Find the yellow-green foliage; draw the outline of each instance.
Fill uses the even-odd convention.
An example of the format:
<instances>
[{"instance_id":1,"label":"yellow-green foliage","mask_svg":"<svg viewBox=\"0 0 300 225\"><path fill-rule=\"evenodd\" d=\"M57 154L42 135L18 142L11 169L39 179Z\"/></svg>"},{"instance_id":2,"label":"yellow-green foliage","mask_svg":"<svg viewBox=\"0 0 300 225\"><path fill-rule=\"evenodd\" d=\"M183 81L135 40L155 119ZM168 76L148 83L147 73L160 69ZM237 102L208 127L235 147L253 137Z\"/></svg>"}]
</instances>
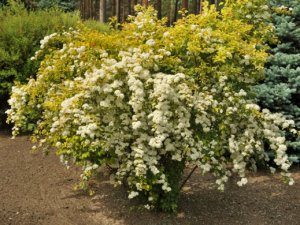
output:
<instances>
[{"instance_id":1,"label":"yellow-green foliage","mask_svg":"<svg viewBox=\"0 0 300 225\"><path fill-rule=\"evenodd\" d=\"M215 176L219 189L224 191L224 186L230 176L235 172L240 178L239 187L247 183L245 171L251 166L254 170L257 160L269 161L264 150L264 141L268 141L275 155L275 163L280 167L287 182L294 184L287 171L290 165L287 159L285 140L281 135L281 129L290 129L294 134L293 121L285 120L280 114L272 114L267 110L262 110L252 102L249 92L249 87L262 77L264 63L267 57L265 41L272 39L271 28L267 22L268 10L263 0L245 1L228 1L220 13L213 7L204 6L204 12L200 15L189 15L180 20L172 27L167 27L164 20L157 20L155 10L137 7L138 14L120 29L109 33L101 33L85 28L47 36L41 42L41 48L35 55L36 59L43 58L37 77L29 80L28 84L15 86L10 101L11 108L8 112L8 120L14 123L14 135L25 129L34 129L33 141L39 141L38 147L55 147L63 162L67 164L72 161L83 166L82 181L86 181L101 165L109 165L116 168L115 178L118 185L125 181L129 187L129 199L139 195L145 197L145 208L156 208L168 211L176 210L182 172L186 164L198 166L203 172L210 172Z\"/></svg>"}]
</instances>

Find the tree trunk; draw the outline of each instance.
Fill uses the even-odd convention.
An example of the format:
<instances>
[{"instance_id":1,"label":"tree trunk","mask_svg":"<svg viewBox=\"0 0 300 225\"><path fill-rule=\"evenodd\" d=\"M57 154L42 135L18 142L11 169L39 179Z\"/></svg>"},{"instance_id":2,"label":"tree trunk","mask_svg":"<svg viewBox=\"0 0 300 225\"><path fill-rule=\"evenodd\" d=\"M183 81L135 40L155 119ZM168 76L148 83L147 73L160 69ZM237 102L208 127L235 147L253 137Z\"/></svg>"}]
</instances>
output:
<instances>
[{"instance_id":1,"label":"tree trunk","mask_svg":"<svg viewBox=\"0 0 300 225\"><path fill-rule=\"evenodd\" d=\"M121 7L122 11L122 18L121 16L122 19L122 23L125 22L126 18L125 7L125 0L120 0L121 4L119 4L123 7Z\"/></svg>"},{"instance_id":2,"label":"tree trunk","mask_svg":"<svg viewBox=\"0 0 300 225\"><path fill-rule=\"evenodd\" d=\"M167 11L168 25L171 26L172 22L172 18L173 20L172 15L172 7L171 0L167 0L166 3L167 7Z\"/></svg>"},{"instance_id":3,"label":"tree trunk","mask_svg":"<svg viewBox=\"0 0 300 225\"><path fill-rule=\"evenodd\" d=\"M100 0L99 5L100 3L99 8L99 18L101 23L105 23L106 17L106 0Z\"/></svg>"},{"instance_id":4,"label":"tree trunk","mask_svg":"<svg viewBox=\"0 0 300 225\"><path fill-rule=\"evenodd\" d=\"M148 7L148 0L142 0L142 4L144 7Z\"/></svg>"},{"instance_id":5,"label":"tree trunk","mask_svg":"<svg viewBox=\"0 0 300 225\"><path fill-rule=\"evenodd\" d=\"M193 0L192 4L193 2L192 9L193 7L193 12L194 14L198 14L199 13L198 6L198 0Z\"/></svg>"},{"instance_id":6,"label":"tree trunk","mask_svg":"<svg viewBox=\"0 0 300 225\"><path fill-rule=\"evenodd\" d=\"M202 4L202 0L199 0L199 14L203 13L202 12L202 9L203 5Z\"/></svg>"},{"instance_id":7,"label":"tree trunk","mask_svg":"<svg viewBox=\"0 0 300 225\"><path fill-rule=\"evenodd\" d=\"M111 14L112 16L116 16L116 0L112 0L111 3Z\"/></svg>"},{"instance_id":8,"label":"tree trunk","mask_svg":"<svg viewBox=\"0 0 300 225\"><path fill-rule=\"evenodd\" d=\"M162 17L162 1L161 0L157 0L156 7L158 19L161 19Z\"/></svg>"},{"instance_id":9,"label":"tree trunk","mask_svg":"<svg viewBox=\"0 0 300 225\"><path fill-rule=\"evenodd\" d=\"M176 22L177 21L178 13L178 6L179 0L176 0L175 3L174 15L174 19L173 22Z\"/></svg>"},{"instance_id":10,"label":"tree trunk","mask_svg":"<svg viewBox=\"0 0 300 225\"><path fill-rule=\"evenodd\" d=\"M130 0L128 0L128 15L132 15L132 1Z\"/></svg>"},{"instance_id":11,"label":"tree trunk","mask_svg":"<svg viewBox=\"0 0 300 225\"><path fill-rule=\"evenodd\" d=\"M214 4L217 9L218 7L218 0L210 0L209 2L210 4Z\"/></svg>"},{"instance_id":12,"label":"tree trunk","mask_svg":"<svg viewBox=\"0 0 300 225\"><path fill-rule=\"evenodd\" d=\"M121 9L120 11L121 7L120 4L120 0L116 0L116 6L115 4L116 10L116 14L117 20L120 24L121 20Z\"/></svg>"},{"instance_id":13,"label":"tree trunk","mask_svg":"<svg viewBox=\"0 0 300 225\"><path fill-rule=\"evenodd\" d=\"M182 8L186 10L189 10L189 6L188 5L189 1L187 0L183 0L182 3Z\"/></svg>"},{"instance_id":14,"label":"tree trunk","mask_svg":"<svg viewBox=\"0 0 300 225\"><path fill-rule=\"evenodd\" d=\"M218 0L216 0L214 1L216 9L218 9Z\"/></svg>"}]
</instances>

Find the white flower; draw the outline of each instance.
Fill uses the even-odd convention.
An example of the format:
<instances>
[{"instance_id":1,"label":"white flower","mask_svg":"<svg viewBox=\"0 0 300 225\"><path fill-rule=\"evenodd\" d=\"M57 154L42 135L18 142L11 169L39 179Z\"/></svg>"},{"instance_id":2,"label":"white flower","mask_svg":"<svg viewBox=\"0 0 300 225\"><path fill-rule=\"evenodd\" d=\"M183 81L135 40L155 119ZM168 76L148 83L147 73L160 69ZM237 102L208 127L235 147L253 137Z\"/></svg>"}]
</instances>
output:
<instances>
[{"instance_id":1,"label":"white flower","mask_svg":"<svg viewBox=\"0 0 300 225\"><path fill-rule=\"evenodd\" d=\"M269 168L272 174L274 174L276 171L276 169L272 167Z\"/></svg>"},{"instance_id":2,"label":"white flower","mask_svg":"<svg viewBox=\"0 0 300 225\"><path fill-rule=\"evenodd\" d=\"M291 186L294 185L295 181L292 179L291 178L288 184Z\"/></svg>"},{"instance_id":3,"label":"white flower","mask_svg":"<svg viewBox=\"0 0 300 225\"><path fill-rule=\"evenodd\" d=\"M203 171L203 173L209 172L211 168L211 164L210 166L207 162L206 164L200 166Z\"/></svg>"},{"instance_id":4,"label":"white flower","mask_svg":"<svg viewBox=\"0 0 300 225\"><path fill-rule=\"evenodd\" d=\"M191 30L194 31L197 27L197 25L193 24L191 26Z\"/></svg>"},{"instance_id":5,"label":"white flower","mask_svg":"<svg viewBox=\"0 0 300 225\"><path fill-rule=\"evenodd\" d=\"M204 127L203 130L205 133L209 132L210 130L210 128L208 127Z\"/></svg>"},{"instance_id":6,"label":"white flower","mask_svg":"<svg viewBox=\"0 0 300 225\"><path fill-rule=\"evenodd\" d=\"M148 210L152 209L151 208L149 204L147 204L143 206Z\"/></svg>"},{"instance_id":7,"label":"white flower","mask_svg":"<svg viewBox=\"0 0 300 225\"><path fill-rule=\"evenodd\" d=\"M151 46L155 45L155 41L152 39L150 39L146 41L146 44L150 46Z\"/></svg>"},{"instance_id":8,"label":"white flower","mask_svg":"<svg viewBox=\"0 0 300 225\"><path fill-rule=\"evenodd\" d=\"M157 138L151 138L149 142L149 145L154 148L161 148L162 144L162 142L159 138L155 137Z\"/></svg>"},{"instance_id":9,"label":"white flower","mask_svg":"<svg viewBox=\"0 0 300 225\"><path fill-rule=\"evenodd\" d=\"M238 94L240 96L247 96L247 92L246 92L242 89L241 88Z\"/></svg>"},{"instance_id":10,"label":"white flower","mask_svg":"<svg viewBox=\"0 0 300 225\"><path fill-rule=\"evenodd\" d=\"M132 123L132 127L135 131L136 130L141 127L142 124L141 121L137 121Z\"/></svg>"},{"instance_id":11,"label":"white flower","mask_svg":"<svg viewBox=\"0 0 300 225\"><path fill-rule=\"evenodd\" d=\"M86 49L86 47L84 46L82 46L76 49L76 50L79 54L84 52Z\"/></svg>"},{"instance_id":12,"label":"white flower","mask_svg":"<svg viewBox=\"0 0 300 225\"><path fill-rule=\"evenodd\" d=\"M123 93L122 94L120 90L116 90L114 93L117 97L123 99L124 98L124 94Z\"/></svg>"},{"instance_id":13,"label":"white flower","mask_svg":"<svg viewBox=\"0 0 300 225\"><path fill-rule=\"evenodd\" d=\"M168 37L170 33L167 31L165 32L164 32L163 36L164 38Z\"/></svg>"},{"instance_id":14,"label":"white flower","mask_svg":"<svg viewBox=\"0 0 300 225\"><path fill-rule=\"evenodd\" d=\"M278 148L279 153L280 152L283 152L287 150L287 146L282 144L280 144ZM282 137L283 139L285 138L283 137ZM280 141L280 143L281 143L281 142Z\"/></svg>"},{"instance_id":15,"label":"white flower","mask_svg":"<svg viewBox=\"0 0 300 225\"><path fill-rule=\"evenodd\" d=\"M139 193L134 191L131 191L128 196L129 199L131 199L139 195Z\"/></svg>"},{"instance_id":16,"label":"white flower","mask_svg":"<svg viewBox=\"0 0 300 225\"><path fill-rule=\"evenodd\" d=\"M243 186L248 183L248 182L247 178L242 178L241 180L237 182L238 186L241 186L239 187Z\"/></svg>"},{"instance_id":17,"label":"white flower","mask_svg":"<svg viewBox=\"0 0 300 225\"><path fill-rule=\"evenodd\" d=\"M101 101L100 104L100 106L108 108L106 107L110 107L110 102L106 101Z\"/></svg>"},{"instance_id":18,"label":"white flower","mask_svg":"<svg viewBox=\"0 0 300 225\"><path fill-rule=\"evenodd\" d=\"M133 72L138 74L139 73L144 69L140 66L136 66L135 68L134 66Z\"/></svg>"}]
</instances>

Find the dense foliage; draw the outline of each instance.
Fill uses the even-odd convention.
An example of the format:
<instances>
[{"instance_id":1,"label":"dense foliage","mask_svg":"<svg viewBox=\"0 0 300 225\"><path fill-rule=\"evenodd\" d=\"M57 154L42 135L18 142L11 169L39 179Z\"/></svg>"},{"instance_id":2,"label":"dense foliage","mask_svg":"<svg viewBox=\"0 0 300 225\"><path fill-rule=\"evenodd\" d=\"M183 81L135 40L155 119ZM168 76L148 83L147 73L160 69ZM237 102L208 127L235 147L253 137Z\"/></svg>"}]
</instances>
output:
<instances>
[{"instance_id":1,"label":"dense foliage","mask_svg":"<svg viewBox=\"0 0 300 225\"><path fill-rule=\"evenodd\" d=\"M10 1L8 6L6 6L0 9L0 119L0 125L4 120L4 111L8 108L7 101L9 97L9 93L14 81L25 82L30 76L35 77L39 65L39 61L32 61L30 59L38 49L40 44L40 40L46 35L72 27L76 27L80 21L79 15L76 13L67 13L54 9L45 11L41 10L28 12L23 5L19 4L15 1ZM94 24L90 24L95 28L102 30L106 29L105 26Z\"/></svg>"},{"instance_id":2,"label":"dense foliage","mask_svg":"<svg viewBox=\"0 0 300 225\"><path fill-rule=\"evenodd\" d=\"M78 3L78 1L76 0L22 0L17 2L22 2L27 9L30 10L37 10L44 9L57 8L64 11L73 11L75 10ZM0 7L4 6L8 4L8 0L0 0Z\"/></svg>"},{"instance_id":3,"label":"dense foliage","mask_svg":"<svg viewBox=\"0 0 300 225\"><path fill-rule=\"evenodd\" d=\"M0 0L0 7L1 7L7 4L7 1L5 0Z\"/></svg>"},{"instance_id":4,"label":"dense foliage","mask_svg":"<svg viewBox=\"0 0 300 225\"><path fill-rule=\"evenodd\" d=\"M279 38L277 45L273 46L272 54L267 64L264 83L256 87L258 101L261 106L269 109L273 112L279 112L285 115L286 117L295 121L297 129L300 129L300 6L299 1L295 0L290 1L284 0L272 0L271 5L273 10L272 19L276 30L276 34ZM299 162L300 156L300 138L295 138L292 134L287 133L289 151L291 160L292 159Z\"/></svg>"},{"instance_id":5,"label":"dense foliage","mask_svg":"<svg viewBox=\"0 0 300 225\"><path fill-rule=\"evenodd\" d=\"M29 60L34 54L34 53L39 47L39 41L46 35L57 31L61 31L63 28L74 27L80 19L77 14L67 14L56 10L29 12L23 6L13 1L10 1L10 5L3 7L0 11L0 73L0 117L3 118L4 110L8 107L6 102L8 99L10 90L15 80L17 81L24 82L29 76L33 76L36 74L38 67L38 62Z\"/></svg>"},{"instance_id":6,"label":"dense foliage","mask_svg":"<svg viewBox=\"0 0 300 225\"><path fill-rule=\"evenodd\" d=\"M56 7L64 11L73 11L76 9L77 3L79 1L75 0L36 0L38 1L34 1L35 8L36 7L40 9L47 9Z\"/></svg>"},{"instance_id":7,"label":"dense foliage","mask_svg":"<svg viewBox=\"0 0 300 225\"><path fill-rule=\"evenodd\" d=\"M294 184L288 172L290 164L287 158L285 140L281 133L282 129L288 129L294 133L298 132L293 128L294 121L283 118L281 114L273 114L266 110L261 110L253 101L249 94L249 87L262 77L264 63L267 57L265 42L271 38L272 27L264 21L269 17L268 9L263 0L249 1L227 1L221 12L216 11L215 7L204 7L204 13L200 15L189 15L178 21L174 27L167 27L164 20L158 20L155 12L151 7L147 10L137 8L138 13L130 23L124 24L122 30L106 34L84 29L52 34L41 41L41 47L34 59L44 58L39 69L36 79L32 78L27 84L14 86L10 101L11 109L7 111L9 121L14 123L13 134L17 135L21 130L34 129L33 141L38 141L36 148L51 149L55 147L63 162L68 166L73 162L83 166L82 186L100 166L107 165L115 169L114 177L117 184L127 183L129 190L128 198L141 197L144 201L146 208L155 208L167 211L176 211L181 176L186 166L197 166L204 172L211 172L215 177L219 189L224 190L225 184L232 175L237 174L240 178L237 183L240 187L247 183L246 171L249 167L255 170L257 161L269 161L263 145L267 141L275 156L275 162L281 170L286 183Z\"/></svg>"}]
</instances>

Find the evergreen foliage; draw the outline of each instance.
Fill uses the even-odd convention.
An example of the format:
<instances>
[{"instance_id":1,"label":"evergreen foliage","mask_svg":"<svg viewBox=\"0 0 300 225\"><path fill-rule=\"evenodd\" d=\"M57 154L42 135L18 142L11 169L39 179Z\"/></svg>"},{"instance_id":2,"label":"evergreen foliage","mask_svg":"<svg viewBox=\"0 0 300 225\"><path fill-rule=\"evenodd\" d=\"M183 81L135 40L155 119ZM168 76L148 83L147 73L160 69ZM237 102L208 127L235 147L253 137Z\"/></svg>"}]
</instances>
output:
<instances>
[{"instance_id":1,"label":"evergreen foliage","mask_svg":"<svg viewBox=\"0 0 300 225\"><path fill-rule=\"evenodd\" d=\"M36 1L36 6L40 9L45 9L50 8L57 7L62 10L65 11L74 11L76 8L77 1L75 0L38 0L40 1Z\"/></svg>"},{"instance_id":2,"label":"evergreen foliage","mask_svg":"<svg viewBox=\"0 0 300 225\"><path fill-rule=\"evenodd\" d=\"M270 57L265 70L265 79L263 83L255 87L257 94L258 103L263 107L269 109L273 112L279 112L284 114L288 118L294 120L298 129L300 128L300 48L300 5L298 0L289 1L287 0L272 0L270 4L273 8L273 13L272 18L279 41L272 49L272 56ZM291 159L299 162L300 154L300 139L295 137L287 132L286 136L289 141L289 150Z\"/></svg>"},{"instance_id":3,"label":"evergreen foliage","mask_svg":"<svg viewBox=\"0 0 300 225\"><path fill-rule=\"evenodd\" d=\"M1 7L7 4L7 0L0 0L0 7Z\"/></svg>"}]
</instances>

